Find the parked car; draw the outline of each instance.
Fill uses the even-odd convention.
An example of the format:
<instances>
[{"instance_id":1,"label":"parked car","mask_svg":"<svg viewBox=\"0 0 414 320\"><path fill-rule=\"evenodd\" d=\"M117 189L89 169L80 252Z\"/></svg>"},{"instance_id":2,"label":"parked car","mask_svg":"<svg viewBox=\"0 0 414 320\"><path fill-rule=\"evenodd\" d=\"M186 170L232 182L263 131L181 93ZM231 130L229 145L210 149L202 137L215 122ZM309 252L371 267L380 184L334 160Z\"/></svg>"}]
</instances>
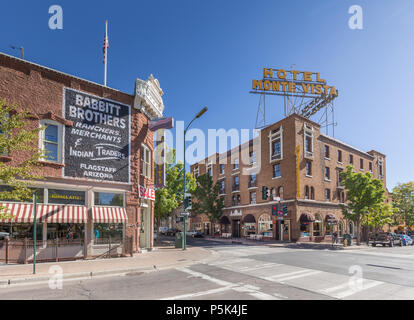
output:
<instances>
[{"instance_id":1,"label":"parked car","mask_svg":"<svg viewBox=\"0 0 414 320\"><path fill-rule=\"evenodd\" d=\"M194 229L186 231L186 236L190 236L194 237L194 236L197 232L197 230Z\"/></svg>"},{"instance_id":2,"label":"parked car","mask_svg":"<svg viewBox=\"0 0 414 320\"><path fill-rule=\"evenodd\" d=\"M393 247L394 245L398 245L402 246L403 244L402 239L396 234L392 232L386 232L384 233L380 233L376 234L373 241L372 240L372 245L374 248L377 244L381 244L383 246L389 245L387 246Z\"/></svg>"},{"instance_id":3,"label":"parked car","mask_svg":"<svg viewBox=\"0 0 414 320\"><path fill-rule=\"evenodd\" d=\"M204 236L203 233L204 232L198 231L197 230L195 234L193 234L193 238L202 238Z\"/></svg>"},{"instance_id":4,"label":"parked car","mask_svg":"<svg viewBox=\"0 0 414 320\"><path fill-rule=\"evenodd\" d=\"M161 226L160 228L159 226L159 233L163 235L165 235L169 229L169 228L165 226Z\"/></svg>"},{"instance_id":5,"label":"parked car","mask_svg":"<svg viewBox=\"0 0 414 320\"><path fill-rule=\"evenodd\" d=\"M409 245L413 245L414 243L413 239L409 236L404 234L397 234L400 238L402 242L403 245L405 246Z\"/></svg>"},{"instance_id":6,"label":"parked car","mask_svg":"<svg viewBox=\"0 0 414 320\"><path fill-rule=\"evenodd\" d=\"M180 230L175 228L170 228L172 229L168 229L166 233L167 236L176 236L174 235L178 232L180 232Z\"/></svg>"},{"instance_id":7,"label":"parked car","mask_svg":"<svg viewBox=\"0 0 414 320\"><path fill-rule=\"evenodd\" d=\"M7 232L0 232L0 240L4 240L10 237L10 234Z\"/></svg>"}]
</instances>

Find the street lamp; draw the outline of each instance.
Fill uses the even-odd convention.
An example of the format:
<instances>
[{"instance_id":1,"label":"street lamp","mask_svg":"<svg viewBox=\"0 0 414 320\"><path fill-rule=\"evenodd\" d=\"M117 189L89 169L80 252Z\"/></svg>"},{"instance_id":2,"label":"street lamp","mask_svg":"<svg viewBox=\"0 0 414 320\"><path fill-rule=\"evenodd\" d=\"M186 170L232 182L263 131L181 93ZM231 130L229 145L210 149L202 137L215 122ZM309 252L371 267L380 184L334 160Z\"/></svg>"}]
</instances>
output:
<instances>
[{"instance_id":1,"label":"street lamp","mask_svg":"<svg viewBox=\"0 0 414 320\"><path fill-rule=\"evenodd\" d=\"M21 59L25 60L24 59L24 48L22 47L15 47L14 45L10 45L10 48L14 50L16 50L20 49L21 55Z\"/></svg>"},{"instance_id":2,"label":"street lamp","mask_svg":"<svg viewBox=\"0 0 414 320\"><path fill-rule=\"evenodd\" d=\"M183 144L183 154L184 152L183 159L184 160L183 165L183 207L185 211L184 205L184 201L186 190L186 177L185 164L186 166L185 157L185 145L186 139L185 141L186 134L190 126L193 122L194 121L199 118L208 110L205 106L201 111L199 111L195 117L191 120L184 131ZM184 236L183 234L184 240L183 238L184 243L183 250L186 250L186 216L185 214L183 218L184 226Z\"/></svg>"}]
</instances>

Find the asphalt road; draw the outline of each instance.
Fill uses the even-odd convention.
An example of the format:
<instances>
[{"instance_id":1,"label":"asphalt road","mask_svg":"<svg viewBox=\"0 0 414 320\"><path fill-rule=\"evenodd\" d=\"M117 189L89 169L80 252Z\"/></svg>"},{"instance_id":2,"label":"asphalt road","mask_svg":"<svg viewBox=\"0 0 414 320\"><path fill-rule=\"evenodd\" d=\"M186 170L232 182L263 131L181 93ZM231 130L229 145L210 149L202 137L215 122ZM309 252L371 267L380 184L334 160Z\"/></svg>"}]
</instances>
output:
<instances>
[{"instance_id":1,"label":"asphalt road","mask_svg":"<svg viewBox=\"0 0 414 320\"><path fill-rule=\"evenodd\" d=\"M0 289L0 299L118 299L122 300L137 299L243 300L258 299L262 300L357 299L414 299L414 247L374 248L349 250L311 249L269 247L261 245L253 246L221 243L202 239L188 239L188 246L202 246L215 251L215 259L205 263L182 268L175 268L144 273L137 273L82 280L65 280L62 289L50 289L48 283L14 286Z\"/></svg>"}]
</instances>

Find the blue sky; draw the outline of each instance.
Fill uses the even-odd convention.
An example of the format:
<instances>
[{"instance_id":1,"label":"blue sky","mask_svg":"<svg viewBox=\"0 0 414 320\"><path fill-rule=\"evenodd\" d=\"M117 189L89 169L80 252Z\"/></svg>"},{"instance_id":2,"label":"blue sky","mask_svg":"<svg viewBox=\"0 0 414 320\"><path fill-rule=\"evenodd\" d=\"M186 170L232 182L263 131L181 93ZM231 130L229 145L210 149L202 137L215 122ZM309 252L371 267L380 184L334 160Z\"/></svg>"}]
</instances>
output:
<instances>
[{"instance_id":1,"label":"blue sky","mask_svg":"<svg viewBox=\"0 0 414 320\"><path fill-rule=\"evenodd\" d=\"M0 31L0 52L17 55L8 45L25 46L25 59L99 83L103 82L102 48L105 18L109 20L108 86L132 93L136 77L146 79L151 72L159 80L164 92L165 114L179 120L189 121L205 104L210 110L193 125L205 131L210 128L254 128L259 96L249 94L252 79L261 78L263 67L288 68L294 64L296 69L320 72L322 77L339 89L339 95L335 103L336 120L335 137L363 150L375 149L387 155L387 186L390 190L396 183L413 180L413 168L414 148L411 140L414 111L412 104L412 90L414 39L414 0L312 0L293 0L289 1L267 0L248 1L242 0L208 0L94 1L41 0L37 1L8 2L2 6L2 27ZM49 7L55 3L63 7L63 30L48 29ZM348 8L356 4L363 8L364 30L350 30ZM267 119L269 123L279 120L282 115L282 100L278 98L268 99Z\"/></svg>"}]
</instances>

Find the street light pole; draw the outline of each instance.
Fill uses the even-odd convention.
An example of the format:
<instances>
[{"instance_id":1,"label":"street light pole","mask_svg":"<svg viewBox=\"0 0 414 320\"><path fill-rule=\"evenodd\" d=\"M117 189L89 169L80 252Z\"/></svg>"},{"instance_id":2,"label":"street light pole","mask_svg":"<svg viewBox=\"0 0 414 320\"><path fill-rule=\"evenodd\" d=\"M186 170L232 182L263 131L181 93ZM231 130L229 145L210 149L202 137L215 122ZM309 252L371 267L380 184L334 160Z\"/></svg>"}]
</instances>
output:
<instances>
[{"instance_id":1,"label":"street light pole","mask_svg":"<svg viewBox=\"0 0 414 320\"><path fill-rule=\"evenodd\" d=\"M184 131L183 140L183 168L183 208L185 211L185 206L184 202L186 190L186 175L185 164L186 166L185 157L185 150L186 134L190 126L193 122L195 120L199 118L208 110L205 106L189 123ZM183 250L186 250L186 216L185 214L183 219L184 225L184 233L183 238L184 236L183 243Z\"/></svg>"}]
</instances>

